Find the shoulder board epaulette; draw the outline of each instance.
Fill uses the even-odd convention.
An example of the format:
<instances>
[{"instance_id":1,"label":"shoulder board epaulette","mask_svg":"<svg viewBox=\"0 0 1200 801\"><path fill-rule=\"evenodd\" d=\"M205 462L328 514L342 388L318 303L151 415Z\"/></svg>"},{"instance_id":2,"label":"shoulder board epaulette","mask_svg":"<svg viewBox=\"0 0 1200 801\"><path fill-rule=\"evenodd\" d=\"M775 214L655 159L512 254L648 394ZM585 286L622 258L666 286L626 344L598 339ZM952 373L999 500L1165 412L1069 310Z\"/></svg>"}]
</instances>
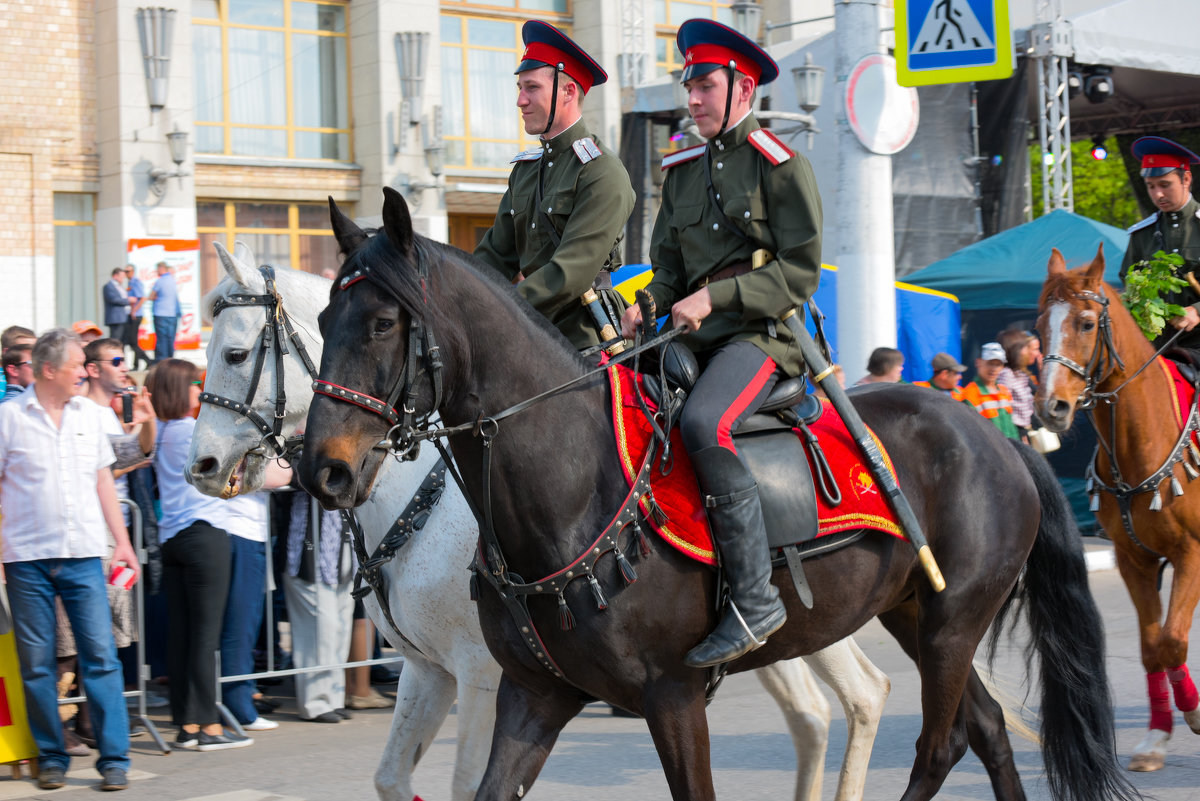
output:
<instances>
[{"instance_id":1,"label":"shoulder board epaulette","mask_svg":"<svg viewBox=\"0 0 1200 801\"><path fill-rule=\"evenodd\" d=\"M1157 219L1157 212L1131 226L1127 229L1127 233L1131 234L1154 223Z\"/></svg>"},{"instance_id":2,"label":"shoulder board epaulette","mask_svg":"<svg viewBox=\"0 0 1200 801\"><path fill-rule=\"evenodd\" d=\"M707 145L703 144L669 154L662 159L662 170L666 170L679 164L696 159L704 153Z\"/></svg>"},{"instance_id":3,"label":"shoulder board epaulette","mask_svg":"<svg viewBox=\"0 0 1200 801\"><path fill-rule=\"evenodd\" d=\"M584 137L573 142L572 146L581 163L585 164L603 154L602 152L591 137Z\"/></svg>"},{"instance_id":4,"label":"shoulder board epaulette","mask_svg":"<svg viewBox=\"0 0 1200 801\"><path fill-rule=\"evenodd\" d=\"M773 134L768 130L760 128L750 132L748 136L749 143L769 160L773 166L777 166L793 157L795 153Z\"/></svg>"},{"instance_id":5,"label":"shoulder board epaulette","mask_svg":"<svg viewBox=\"0 0 1200 801\"><path fill-rule=\"evenodd\" d=\"M541 157L543 153L543 150L540 146L523 151L515 156L510 163L535 160Z\"/></svg>"}]
</instances>

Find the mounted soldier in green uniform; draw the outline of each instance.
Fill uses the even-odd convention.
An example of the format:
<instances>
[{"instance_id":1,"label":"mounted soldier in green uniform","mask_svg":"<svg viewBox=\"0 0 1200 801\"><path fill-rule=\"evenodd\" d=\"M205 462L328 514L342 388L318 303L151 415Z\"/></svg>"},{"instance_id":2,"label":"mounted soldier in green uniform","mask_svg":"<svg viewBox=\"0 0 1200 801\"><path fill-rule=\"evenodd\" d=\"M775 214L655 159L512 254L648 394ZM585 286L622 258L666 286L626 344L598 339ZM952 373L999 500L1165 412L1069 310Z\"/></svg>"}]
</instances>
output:
<instances>
[{"instance_id":1,"label":"mounted soldier in green uniform","mask_svg":"<svg viewBox=\"0 0 1200 801\"><path fill-rule=\"evenodd\" d=\"M474 254L517 283L518 292L557 327L579 350L602 343L602 323L615 326L626 305L612 288L610 272L620 266L618 245L635 201L630 179L620 160L590 133L581 116L581 105L587 90L608 80L605 71L573 41L552 26L532 19L521 30L526 49L518 66L518 102L526 134L540 136L540 146L518 154L493 225L476 248ZM589 308L581 298L591 289L598 297Z\"/></svg>"},{"instance_id":2,"label":"mounted soldier in green uniform","mask_svg":"<svg viewBox=\"0 0 1200 801\"><path fill-rule=\"evenodd\" d=\"M659 310L670 310L672 326L689 329L680 339L695 352L703 370L682 412L681 431L704 494L708 517L732 591L730 607L712 634L687 654L687 664L700 668L730 661L759 646L786 621L786 611L774 587L757 484L735 449L732 434L763 402L781 376L797 376L805 369L801 352L781 316L807 301L818 285L820 265L821 204L811 165L759 125L751 110L756 87L778 77L778 66L760 47L725 25L695 18L681 25L676 42L686 61L682 79L688 93L688 109L707 143L669 155L662 163L667 173L650 249L654 276L647 288ZM622 317L622 332L631 337L642 317L639 308L631 307Z\"/></svg>"}]
</instances>

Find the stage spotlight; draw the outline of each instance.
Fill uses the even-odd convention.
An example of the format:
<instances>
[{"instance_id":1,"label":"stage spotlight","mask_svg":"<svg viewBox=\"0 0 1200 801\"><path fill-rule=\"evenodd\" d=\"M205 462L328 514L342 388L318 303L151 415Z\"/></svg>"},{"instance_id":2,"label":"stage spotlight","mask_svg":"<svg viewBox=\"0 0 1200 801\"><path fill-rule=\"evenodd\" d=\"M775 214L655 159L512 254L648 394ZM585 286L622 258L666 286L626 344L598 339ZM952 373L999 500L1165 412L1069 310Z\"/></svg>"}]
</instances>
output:
<instances>
[{"instance_id":1,"label":"stage spotlight","mask_svg":"<svg viewBox=\"0 0 1200 801\"><path fill-rule=\"evenodd\" d=\"M1083 73L1078 70L1072 70L1067 73L1067 78L1068 100L1073 99L1083 91L1084 77Z\"/></svg>"},{"instance_id":2,"label":"stage spotlight","mask_svg":"<svg viewBox=\"0 0 1200 801\"><path fill-rule=\"evenodd\" d=\"M1093 103L1101 103L1112 97L1115 91L1115 86L1110 67L1100 66L1092 66L1084 77L1083 90L1088 100Z\"/></svg>"},{"instance_id":3,"label":"stage spotlight","mask_svg":"<svg viewBox=\"0 0 1200 801\"><path fill-rule=\"evenodd\" d=\"M1093 137L1093 145L1091 151L1091 156L1094 160L1101 161L1105 160L1108 156L1108 152L1104 144L1105 136L1098 136Z\"/></svg>"}]
</instances>

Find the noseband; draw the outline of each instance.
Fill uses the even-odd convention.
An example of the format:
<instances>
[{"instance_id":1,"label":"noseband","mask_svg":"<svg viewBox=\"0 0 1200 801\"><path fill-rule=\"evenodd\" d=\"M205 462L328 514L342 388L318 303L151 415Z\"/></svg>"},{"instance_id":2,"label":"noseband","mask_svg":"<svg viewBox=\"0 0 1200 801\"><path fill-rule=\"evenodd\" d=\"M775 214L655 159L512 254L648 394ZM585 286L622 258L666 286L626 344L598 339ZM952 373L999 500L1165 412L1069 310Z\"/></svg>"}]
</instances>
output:
<instances>
[{"instance_id":1,"label":"noseband","mask_svg":"<svg viewBox=\"0 0 1200 801\"><path fill-rule=\"evenodd\" d=\"M271 458L285 458L299 450L301 437L284 439L281 434L286 404L284 384L284 358L289 352L286 342L290 339L310 376L315 380L317 371L302 341L293 328L275 284L275 269L268 264L258 268L265 281L265 293L260 295L238 294L220 297L214 304L212 315L214 319L226 308L264 306L266 319L259 335L252 377L245 401L241 402L206 391L201 393L199 401L236 412L249 419L262 435L259 445L251 452L270 453ZM253 407L267 352L274 351L276 389L273 420L269 423Z\"/></svg>"},{"instance_id":2,"label":"noseband","mask_svg":"<svg viewBox=\"0 0 1200 801\"><path fill-rule=\"evenodd\" d=\"M380 399L366 393L321 380L314 373L312 386L314 393L352 404L382 417L389 423L390 429L378 447L385 447L400 458L415 459L417 442L413 436L415 431L427 428L430 416L440 407L442 398L442 360L433 333L417 315L410 315L408 345L403 368L398 374L386 398ZM433 401L428 411L418 415L416 409L419 381L423 376L429 381L433 394ZM365 265L340 279L337 289L344 291L357 282L370 277L370 267ZM416 266L423 289L427 290L428 270L418 258ZM403 402L398 410L397 405L403 395Z\"/></svg>"},{"instance_id":3,"label":"noseband","mask_svg":"<svg viewBox=\"0 0 1200 801\"><path fill-rule=\"evenodd\" d=\"M1048 353L1043 358L1043 364L1057 362L1085 380L1085 387L1078 399L1078 408L1085 410L1093 408L1100 396L1095 391L1097 386L1104 382L1118 368L1124 369L1124 364L1114 345L1108 297L1101 293L1086 290L1072 295L1071 297L1097 303L1102 307L1098 322L1099 329L1096 344L1086 367L1059 353ZM1115 395L1115 391L1103 395Z\"/></svg>"}]
</instances>

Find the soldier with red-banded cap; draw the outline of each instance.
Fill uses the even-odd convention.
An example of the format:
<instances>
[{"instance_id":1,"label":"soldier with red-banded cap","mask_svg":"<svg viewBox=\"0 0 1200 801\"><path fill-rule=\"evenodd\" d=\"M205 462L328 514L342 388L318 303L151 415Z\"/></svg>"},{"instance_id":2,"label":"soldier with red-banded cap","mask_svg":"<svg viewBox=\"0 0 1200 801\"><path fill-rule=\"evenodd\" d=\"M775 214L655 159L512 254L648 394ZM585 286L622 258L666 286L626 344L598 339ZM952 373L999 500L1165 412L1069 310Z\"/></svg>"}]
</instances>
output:
<instances>
[{"instance_id":1,"label":"soldier with red-banded cap","mask_svg":"<svg viewBox=\"0 0 1200 801\"><path fill-rule=\"evenodd\" d=\"M1179 272L1180 277L1200 269L1200 206L1191 194L1192 180L1190 165L1200 162L1200 156L1170 140L1155 136L1138 138L1132 145L1132 154L1141 162L1141 174L1150 197L1157 211L1129 229L1130 237L1120 274L1123 281L1130 266L1151 257L1158 251L1183 256L1184 263ZM1184 332L1175 343L1179 347L1200 352L1200 294L1189 286L1163 297L1169 302L1183 306L1186 313L1171 320L1170 326L1155 342L1160 346L1181 328Z\"/></svg>"},{"instance_id":2,"label":"soldier with red-banded cap","mask_svg":"<svg viewBox=\"0 0 1200 801\"><path fill-rule=\"evenodd\" d=\"M786 620L786 611L774 587L757 484L734 447L731 433L761 405L781 375L795 376L803 372L803 356L780 316L804 303L817 288L820 264L821 204L810 164L759 125L752 112L755 88L778 77L778 66L759 46L725 25L695 18L682 24L676 40L685 62L682 80L688 92L688 109L706 143L668 156L663 163L666 176L650 254L655 275L647 288L660 311L671 311L671 325L689 329L681 339L696 353L703 370L682 412L681 430L705 497L708 517L732 590L731 605L712 634L687 654L687 664L700 668L730 661L762 644ZM640 321L640 309L631 306L621 320L628 337Z\"/></svg>"},{"instance_id":3,"label":"soldier with red-banded cap","mask_svg":"<svg viewBox=\"0 0 1200 801\"><path fill-rule=\"evenodd\" d=\"M546 23L531 19L521 29L526 48L517 69L518 101L526 134L541 137L540 146L518 154L494 222L475 250L475 255L518 284L517 291L556 326L579 350L602 342L595 316L579 299L590 289L595 289L615 325L626 305L612 288L610 272L620 266L618 245L635 200L629 177L620 160L589 132L581 116L581 105L587 90L608 80L605 71L567 36Z\"/></svg>"}]
</instances>

